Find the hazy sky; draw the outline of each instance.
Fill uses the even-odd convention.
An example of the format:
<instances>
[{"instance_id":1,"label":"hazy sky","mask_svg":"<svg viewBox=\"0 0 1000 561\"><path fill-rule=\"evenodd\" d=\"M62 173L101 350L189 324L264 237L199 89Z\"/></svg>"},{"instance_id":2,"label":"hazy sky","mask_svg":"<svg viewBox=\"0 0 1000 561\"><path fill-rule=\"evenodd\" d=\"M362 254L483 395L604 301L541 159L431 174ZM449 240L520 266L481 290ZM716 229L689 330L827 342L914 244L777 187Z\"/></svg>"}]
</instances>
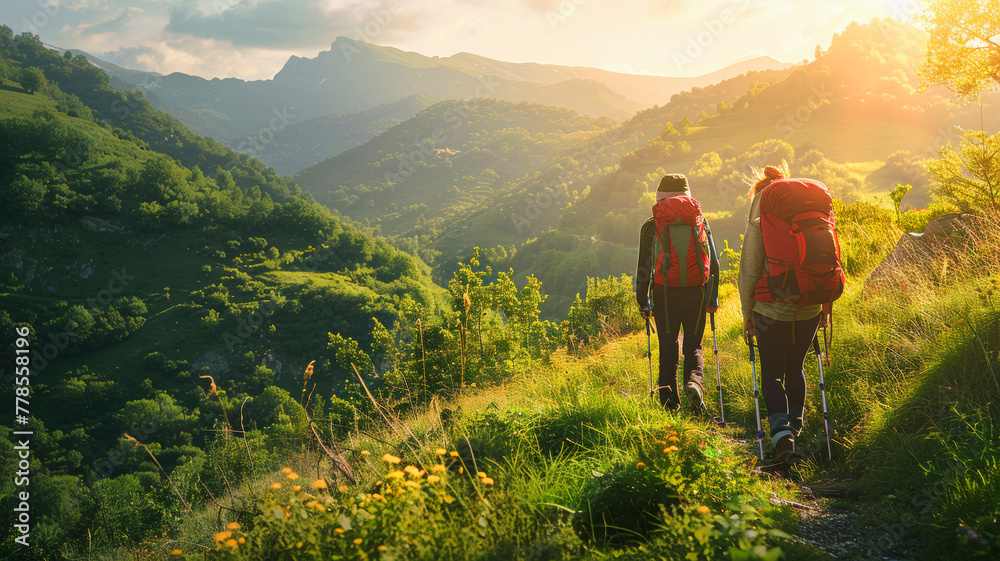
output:
<instances>
[{"instance_id":1,"label":"hazy sky","mask_svg":"<svg viewBox=\"0 0 1000 561\"><path fill-rule=\"evenodd\" d=\"M702 75L748 57L765 54L789 63L812 57L816 45L828 46L832 36L852 21L891 16L909 22L921 6L920 0L726 0L722 1L646 0L132 0L2 0L0 21L18 33L30 30L46 43L63 48L78 49L127 67L166 73L177 71L208 77L270 78L291 55L313 57L341 35L429 55L446 56L465 51L505 61L550 63L675 76Z\"/></svg>"}]
</instances>

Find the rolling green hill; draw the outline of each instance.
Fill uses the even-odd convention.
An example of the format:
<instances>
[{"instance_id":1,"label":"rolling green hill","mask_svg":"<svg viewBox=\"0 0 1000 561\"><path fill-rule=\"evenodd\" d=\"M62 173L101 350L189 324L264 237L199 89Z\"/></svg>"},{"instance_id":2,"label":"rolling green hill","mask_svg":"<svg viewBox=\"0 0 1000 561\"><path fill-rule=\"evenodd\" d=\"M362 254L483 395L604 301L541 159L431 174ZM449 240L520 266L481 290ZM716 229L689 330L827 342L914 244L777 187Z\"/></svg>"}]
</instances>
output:
<instances>
[{"instance_id":1,"label":"rolling green hill","mask_svg":"<svg viewBox=\"0 0 1000 561\"><path fill-rule=\"evenodd\" d=\"M304 366L314 360L321 392L328 395L347 378L328 346L330 332L370 343L372 320L391 326L405 310L436 308L443 292L431 283L428 268L417 259L335 217L295 185L256 160L191 133L178 122L151 107L144 96L112 89L108 76L81 57L61 56L27 34L15 37L6 26L0 29L0 185L0 330L12 334L15 326L28 326L32 363L30 422L43 463L33 464L34 483L58 485L81 478L88 483L141 470L141 457L108 463L108 454L119 455L122 434L142 428L154 432L161 462L168 467L203 457L214 435L200 423L221 410L222 400L249 397L245 422L262 427L277 421L275 410L259 400L300 390ZM1 379L7 387L13 384L14 339L5 338ZM2 537L5 558L16 558L9 526ZM39 500L39 515L43 520L59 506ZM4 502L13 496L3 487Z\"/></svg>"},{"instance_id":2,"label":"rolling green hill","mask_svg":"<svg viewBox=\"0 0 1000 561\"><path fill-rule=\"evenodd\" d=\"M295 181L323 203L355 220L376 228L384 234L404 238L416 238L423 248L430 249L441 233L492 206L493 201L550 160L568 152L575 145L614 127L614 121L580 116L569 110L526 103L519 104L487 98L470 101L447 101L434 105L413 118L394 127L374 140L310 167L295 177Z\"/></svg>"},{"instance_id":3,"label":"rolling green hill","mask_svg":"<svg viewBox=\"0 0 1000 561\"><path fill-rule=\"evenodd\" d=\"M253 154L281 175L293 175L319 162L370 140L397 124L411 118L424 109L441 100L429 95L414 95L380 106L351 113L320 115L282 126L266 135L253 134L234 139L228 143L235 149Z\"/></svg>"}]
</instances>

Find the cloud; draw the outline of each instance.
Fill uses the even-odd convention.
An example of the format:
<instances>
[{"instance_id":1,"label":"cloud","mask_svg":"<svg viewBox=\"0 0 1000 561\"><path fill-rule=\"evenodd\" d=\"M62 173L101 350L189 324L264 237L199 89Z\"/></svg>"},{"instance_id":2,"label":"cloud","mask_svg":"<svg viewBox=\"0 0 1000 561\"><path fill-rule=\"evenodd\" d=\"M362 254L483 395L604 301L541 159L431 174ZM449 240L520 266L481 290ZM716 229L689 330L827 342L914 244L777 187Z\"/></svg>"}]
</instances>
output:
<instances>
[{"instance_id":1,"label":"cloud","mask_svg":"<svg viewBox=\"0 0 1000 561\"><path fill-rule=\"evenodd\" d=\"M328 45L337 35L350 35L356 26L364 23L365 11L361 3L354 3L331 9L313 0L263 0L259 1L217 0L206 12L191 4L184 4L171 10L169 23L164 29L168 34L229 42L235 47L254 47L284 49Z\"/></svg>"},{"instance_id":2,"label":"cloud","mask_svg":"<svg viewBox=\"0 0 1000 561\"><path fill-rule=\"evenodd\" d=\"M100 54L100 58L107 61L122 67L136 70L153 71L159 71L162 66L162 58L157 51L151 47L145 46L137 46L133 47L122 47L114 51L110 51Z\"/></svg>"},{"instance_id":3,"label":"cloud","mask_svg":"<svg viewBox=\"0 0 1000 561\"><path fill-rule=\"evenodd\" d=\"M81 36L87 36L96 35L104 33L116 33L121 31L125 28L135 15L141 14L142 10L138 8L123 9L118 16L108 20L89 25L81 25L78 29Z\"/></svg>"}]
</instances>

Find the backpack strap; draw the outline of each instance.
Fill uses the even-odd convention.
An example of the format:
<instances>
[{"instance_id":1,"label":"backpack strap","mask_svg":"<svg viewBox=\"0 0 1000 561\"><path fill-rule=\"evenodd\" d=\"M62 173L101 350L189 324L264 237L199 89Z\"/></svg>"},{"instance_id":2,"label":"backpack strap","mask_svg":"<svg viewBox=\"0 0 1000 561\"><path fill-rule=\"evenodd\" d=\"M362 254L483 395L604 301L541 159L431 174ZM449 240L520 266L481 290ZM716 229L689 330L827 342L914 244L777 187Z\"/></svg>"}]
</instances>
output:
<instances>
[{"instance_id":1,"label":"backpack strap","mask_svg":"<svg viewBox=\"0 0 1000 561\"><path fill-rule=\"evenodd\" d=\"M665 227L661 230L658 226L654 229L654 251L653 264L654 274L653 278L655 282L656 258L660 252L655 250L657 245L664 254L664 258L661 262L661 267L660 269L664 294L664 321L666 329L665 333L670 333L669 321L667 307L667 270L670 266L670 257L669 252L670 244L669 227ZM662 238L662 233L666 233L667 239L666 243Z\"/></svg>"}]
</instances>

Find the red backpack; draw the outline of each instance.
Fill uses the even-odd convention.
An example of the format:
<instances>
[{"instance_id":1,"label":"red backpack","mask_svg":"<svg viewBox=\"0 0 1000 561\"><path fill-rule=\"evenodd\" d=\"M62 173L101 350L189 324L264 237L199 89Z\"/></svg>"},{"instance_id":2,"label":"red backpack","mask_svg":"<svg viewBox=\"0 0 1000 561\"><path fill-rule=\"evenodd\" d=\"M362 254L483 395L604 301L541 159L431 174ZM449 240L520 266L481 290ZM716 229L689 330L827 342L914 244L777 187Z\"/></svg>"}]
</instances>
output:
<instances>
[{"instance_id":1,"label":"red backpack","mask_svg":"<svg viewBox=\"0 0 1000 561\"><path fill-rule=\"evenodd\" d=\"M708 245L707 224L699 203L689 196L680 195L666 198L656 203L652 209L655 222L655 235L653 243L654 267L654 283L666 287L702 286L708 281L710 272L710 253Z\"/></svg>"},{"instance_id":2,"label":"red backpack","mask_svg":"<svg viewBox=\"0 0 1000 561\"><path fill-rule=\"evenodd\" d=\"M835 226L831 195L823 183L810 179L785 179L772 182L762 191L760 203L761 228L767 261L764 274L755 287L754 300L764 302L779 302L800 306L831 303L842 295L845 279L840 260L840 249Z\"/></svg>"}]
</instances>

